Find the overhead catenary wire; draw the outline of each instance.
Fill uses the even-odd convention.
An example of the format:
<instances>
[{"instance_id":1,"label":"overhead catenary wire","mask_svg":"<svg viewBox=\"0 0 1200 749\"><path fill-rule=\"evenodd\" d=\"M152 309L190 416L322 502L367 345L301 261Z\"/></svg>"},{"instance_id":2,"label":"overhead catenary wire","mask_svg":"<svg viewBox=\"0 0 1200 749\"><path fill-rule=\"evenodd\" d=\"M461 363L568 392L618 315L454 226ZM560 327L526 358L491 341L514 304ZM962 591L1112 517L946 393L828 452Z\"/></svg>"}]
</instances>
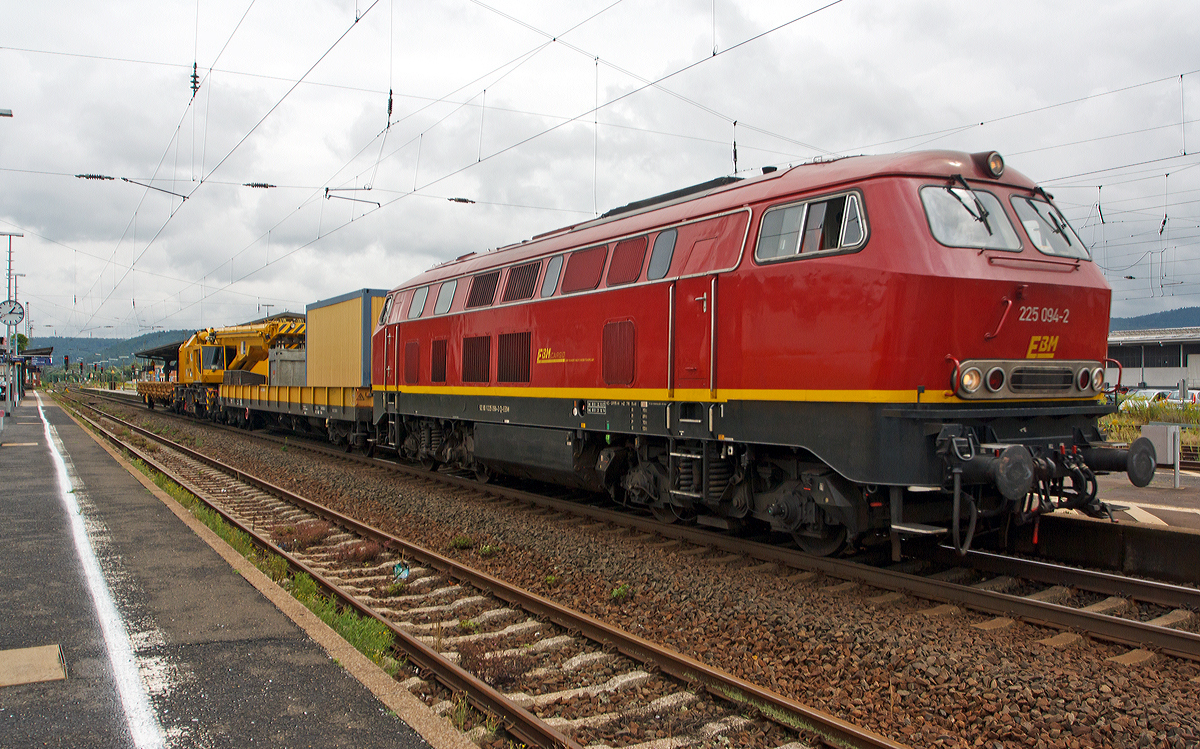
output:
<instances>
[{"instance_id":1,"label":"overhead catenary wire","mask_svg":"<svg viewBox=\"0 0 1200 749\"><path fill-rule=\"evenodd\" d=\"M151 214L147 214L142 217L141 221L143 230L149 225L152 225L152 221L148 221L145 219L150 218ZM212 175L210 173L207 181L212 182L219 184L223 184ZM481 153L482 136L480 139L480 144L477 149L477 160L482 160L479 158L482 154ZM475 102L470 102L466 105L472 107L479 106L480 99L475 99ZM385 143L381 143L380 151L383 152L388 144L390 146L390 141ZM494 130L488 131L490 135L496 129L491 125L492 119L489 115L488 119L489 125L493 127ZM484 101L484 107L490 105L494 106L493 102ZM1104 214L1108 217L1108 207L1106 204ZM377 158L375 167L377 172L378 170L379 160ZM260 175L247 175L248 178L254 178ZM286 247L286 240L279 245L282 247ZM594 123L598 122L594 112L593 117ZM373 178L376 172L368 172ZM366 182L370 184L374 182L374 178ZM418 186L416 178L414 181L414 187ZM724 141L726 144L727 149L729 141ZM1105 203L1107 204L1110 200L1106 198ZM1108 184L1109 183L1108 179L1105 179L1105 183ZM202 173L207 173L207 170L202 170ZM415 178L420 176L415 173L414 174ZM318 186L313 186L317 189L321 188ZM469 144L465 148L469 150ZM482 111L481 113L481 123L482 121ZM1172 215L1172 220L1174 220L1174 215ZM388 137L385 133L384 138ZM1109 221L1113 220L1110 216ZM469 143L469 137L466 142ZM596 159L594 159L594 164L596 163ZM428 153L432 153L432 151L428 151ZM428 167L426 172L428 175ZM1168 258L1167 262L1171 262ZM715 27L715 20L714 22L714 29ZM312 85L318 85L317 83ZM481 133L482 131L482 125L481 127ZM749 144L745 144L749 147ZM392 194L398 194L397 192ZM1176 226L1173 223L1172 226ZM139 232L139 236L140 234L143 232ZM389 117L390 122L391 117ZM222 174L221 172L217 174ZM295 179L291 181L296 181ZM310 189L309 187L305 189ZM1174 211L1171 212L1174 214ZM594 208L596 207L594 204ZM1182 78L1182 76L1179 77ZM1116 194L1119 195L1119 193Z\"/></svg>"},{"instance_id":2,"label":"overhead catenary wire","mask_svg":"<svg viewBox=\"0 0 1200 749\"><path fill-rule=\"evenodd\" d=\"M485 157L481 160L452 171L435 179L424 186L416 187L419 183L414 172L414 193L427 188L478 164L486 162L558 129L591 113L592 108L562 122L521 140ZM834 0L825 5L762 32L720 51L719 55L725 55L754 41L785 28L841 3L844 0ZM623 100L634 94L668 80L714 58L704 57L612 99L604 103L600 108L606 107ZM349 223L337 226L322 235L318 230L318 236L286 253L280 259L287 257L309 246L320 239L343 228ZM405 193L383 204L376 211L380 210L410 195ZM250 270L237 281L241 281L262 270L264 266ZM418 145L418 168L420 150ZM418 137L418 144L423 135Z\"/></svg>"}]
</instances>

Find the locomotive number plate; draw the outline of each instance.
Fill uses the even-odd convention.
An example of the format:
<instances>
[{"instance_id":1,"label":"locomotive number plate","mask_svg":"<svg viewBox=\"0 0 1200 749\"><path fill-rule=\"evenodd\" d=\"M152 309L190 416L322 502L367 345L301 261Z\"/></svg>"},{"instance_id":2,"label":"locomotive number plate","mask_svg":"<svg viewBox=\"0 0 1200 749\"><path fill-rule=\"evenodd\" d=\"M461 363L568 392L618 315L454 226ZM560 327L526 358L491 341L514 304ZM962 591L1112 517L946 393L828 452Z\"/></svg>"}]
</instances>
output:
<instances>
[{"instance_id":1,"label":"locomotive number plate","mask_svg":"<svg viewBox=\"0 0 1200 749\"><path fill-rule=\"evenodd\" d=\"M1069 321L1070 312L1068 308L1060 309L1056 308L1028 306L1023 306L1019 308L1019 321L1026 322L1034 322L1057 323L1067 324Z\"/></svg>"}]
</instances>

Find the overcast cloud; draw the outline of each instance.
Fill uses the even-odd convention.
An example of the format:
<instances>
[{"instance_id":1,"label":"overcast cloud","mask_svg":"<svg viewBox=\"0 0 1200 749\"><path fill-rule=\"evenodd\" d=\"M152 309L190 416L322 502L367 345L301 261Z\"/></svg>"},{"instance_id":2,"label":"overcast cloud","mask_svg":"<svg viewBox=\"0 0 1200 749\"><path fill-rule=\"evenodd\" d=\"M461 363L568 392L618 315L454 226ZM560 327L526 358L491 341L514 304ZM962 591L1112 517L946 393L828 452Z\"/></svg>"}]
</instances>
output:
<instances>
[{"instance_id":1,"label":"overcast cloud","mask_svg":"<svg viewBox=\"0 0 1200 749\"><path fill-rule=\"evenodd\" d=\"M637 199L734 172L734 137L740 173L827 156L938 148L999 152L1052 193L1107 272L1118 317L1200 304L1200 158L1200 60L1194 34L1195 2L956 2L951 0L804 2L749 0L579 0L570 3L452 0L269 0L29 3L0 0L0 106L14 115L0 120L0 231L25 233L12 244L21 300L31 302L32 335L132 336L155 329L231 324L365 287L390 288L437 262L524 239ZM190 80L194 61L202 84L193 100Z\"/></svg>"}]
</instances>

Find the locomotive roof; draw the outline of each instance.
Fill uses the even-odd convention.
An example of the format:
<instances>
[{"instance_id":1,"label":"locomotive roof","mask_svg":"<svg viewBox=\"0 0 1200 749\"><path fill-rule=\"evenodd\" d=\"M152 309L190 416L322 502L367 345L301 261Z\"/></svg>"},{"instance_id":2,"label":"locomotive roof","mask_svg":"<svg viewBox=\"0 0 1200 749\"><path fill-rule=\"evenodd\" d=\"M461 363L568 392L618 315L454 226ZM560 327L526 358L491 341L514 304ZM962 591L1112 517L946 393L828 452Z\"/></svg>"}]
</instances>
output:
<instances>
[{"instance_id":1,"label":"locomotive roof","mask_svg":"<svg viewBox=\"0 0 1200 749\"><path fill-rule=\"evenodd\" d=\"M1007 167L999 180L987 174L972 155L964 152L942 150L880 155L846 157L809 163L737 181L722 178L697 186L667 193L656 200L636 201L592 220L560 228L490 252L468 254L437 266L399 285L397 289L416 287L450 278L465 276L571 249L607 243L615 238L636 235L663 226L697 219L765 201L783 200L801 194L834 189L865 180L887 176L921 176L947 179L960 174L967 179L1031 189L1037 185L1020 173Z\"/></svg>"}]
</instances>

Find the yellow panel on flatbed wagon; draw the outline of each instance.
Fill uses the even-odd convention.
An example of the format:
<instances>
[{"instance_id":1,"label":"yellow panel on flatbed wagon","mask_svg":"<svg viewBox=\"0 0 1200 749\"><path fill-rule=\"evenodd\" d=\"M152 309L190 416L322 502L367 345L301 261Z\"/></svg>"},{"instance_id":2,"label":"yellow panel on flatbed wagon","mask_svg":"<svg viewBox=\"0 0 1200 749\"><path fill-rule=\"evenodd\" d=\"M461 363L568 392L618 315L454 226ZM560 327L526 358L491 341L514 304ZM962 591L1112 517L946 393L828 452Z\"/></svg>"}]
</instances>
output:
<instances>
[{"instance_id":1,"label":"yellow panel on flatbed wagon","mask_svg":"<svg viewBox=\"0 0 1200 749\"><path fill-rule=\"evenodd\" d=\"M373 413L373 399L370 387L301 387L297 386L279 387L260 385L221 385L219 390L222 401L226 406L262 411L325 418L334 418L352 421L361 420L370 421Z\"/></svg>"}]
</instances>

